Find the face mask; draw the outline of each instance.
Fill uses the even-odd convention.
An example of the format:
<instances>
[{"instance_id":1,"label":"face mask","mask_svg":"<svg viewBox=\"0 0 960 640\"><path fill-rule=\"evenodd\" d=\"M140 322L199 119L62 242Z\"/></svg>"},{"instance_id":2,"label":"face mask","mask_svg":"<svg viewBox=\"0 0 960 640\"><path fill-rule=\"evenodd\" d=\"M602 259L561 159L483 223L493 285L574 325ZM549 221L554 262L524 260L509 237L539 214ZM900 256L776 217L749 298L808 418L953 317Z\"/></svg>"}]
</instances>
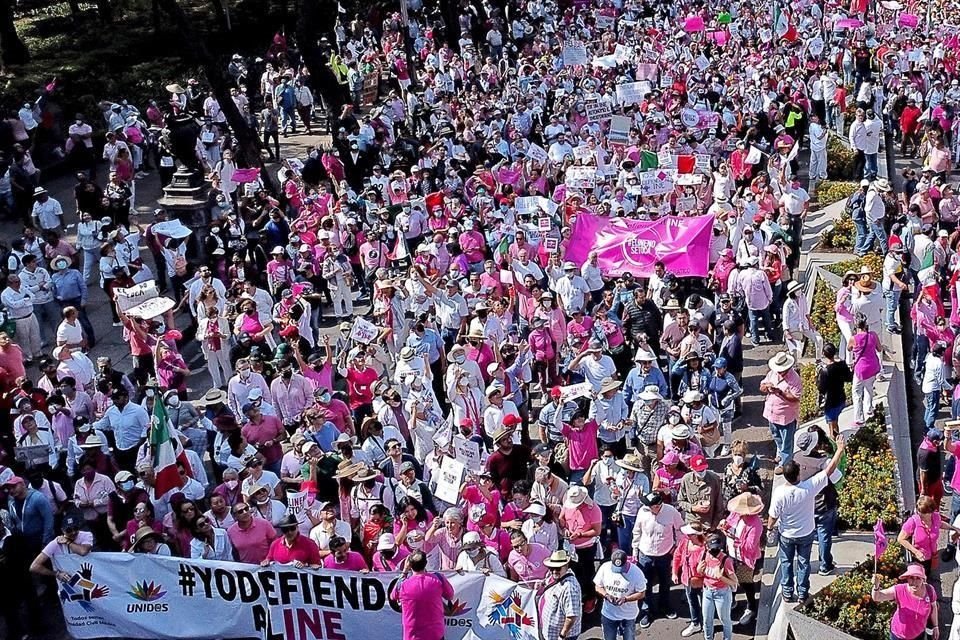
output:
<instances>
[{"instance_id":1,"label":"face mask","mask_svg":"<svg viewBox=\"0 0 960 640\"><path fill-rule=\"evenodd\" d=\"M679 423L681 418L677 415L675 414L671 414L668 419L669 423L674 425Z\"/></svg>"},{"instance_id":2,"label":"face mask","mask_svg":"<svg viewBox=\"0 0 960 640\"><path fill-rule=\"evenodd\" d=\"M239 375L240 379L245 382L250 379L250 375L251 375L249 370L246 370L239 373Z\"/></svg>"},{"instance_id":3,"label":"face mask","mask_svg":"<svg viewBox=\"0 0 960 640\"><path fill-rule=\"evenodd\" d=\"M262 506L265 505L269 504L271 501L269 497L266 498L261 500L257 500L257 504Z\"/></svg>"},{"instance_id":4,"label":"face mask","mask_svg":"<svg viewBox=\"0 0 960 640\"><path fill-rule=\"evenodd\" d=\"M179 407L181 403L180 399L176 396L172 396L168 401L169 406L173 408L175 408Z\"/></svg>"},{"instance_id":5,"label":"face mask","mask_svg":"<svg viewBox=\"0 0 960 640\"><path fill-rule=\"evenodd\" d=\"M472 558L477 557L480 553L481 549L479 548L474 548L466 550L467 554Z\"/></svg>"},{"instance_id":6,"label":"face mask","mask_svg":"<svg viewBox=\"0 0 960 640\"><path fill-rule=\"evenodd\" d=\"M239 483L239 481L237 480L226 480L224 483L226 487L230 490L235 490Z\"/></svg>"},{"instance_id":7,"label":"face mask","mask_svg":"<svg viewBox=\"0 0 960 640\"><path fill-rule=\"evenodd\" d=\"M133 480L127 480L129 481L124 481L120 483L120 488L125 491L129 491L134 488L135 484Z\"/></svg>"},{"instance_id":8,"label":"face mask","mask_svg":"<svg viewBox=\"0 0 960 640\"><path fill-rule=\"evenodd\" d=\"M741 455L733 455L732 458L734 465L738 466L742 466L745 460L745 457Z\"/></svg>"},{"instance_id":9,"label":"face mask","mask_svg":"<svg viewBox=\"0 0 960 640\"><path fill-rule=\"evenodd\" d=\"M152 389L148 389L146 392L146 397L151 398L155 396L155 391Z\"/></svg>"},{"instance_id":10,"label":"face mask","mask_svg":"<svg viewBox=\"0 0 960 640\"><path fill-rule=\"evenodd\" d=\"M330 402L331 398L330 394L324 393L319 397L319 401L322 403L326 403Z\"/></svg>"},{"instance_id":11,"label":"face mask","mask_svg":"<svg viewBox=\"0 0 960 640\"><path fill-rule=\"evenodd\" d=\"M84 434L89 433L92 429L91 425L89 424L85 424L79 427L78 428L78 432Z\"/></svg>"},{"instance_id":12,"label":"face mask","mask_svg":"<svg viewBox=\"0 0 960 640\"><path fill-rule=\"evenodd\" d=\"M546 300L544 301L543 302L543 307L548 309L552 307L552 301Z\"/></svg>"},{"instance_id":13,"label":"face mask","mask_svg":"<svg viewBox=\"0 0 960 640\"><path fill-rule=\"evenodd\" d=\"M705 478L706 472L706 470L702 471L695 471L694 473L697 478L701 480Z\"/></svg>"},{"instance_id":14,"label":"face mask","mask_svg":"<svg viewBox=\"0 0 960 640\"><path fill-rule=\"evenodd\" d=\"M454 363L458 364L462 364L464 363L466 358L462 355L459 355L452 358Z\"/></svg>"},{"instance_id":15,"label":"face mask","mask_svg":"<svg viewBox=\"0 0 960 640\"><path fill-rule=\"evenodd\" d=\"M611 457L607 457L603 458L604 465L605 464L609 467L613 467L615 464L615 458Z\"/></svg>"},{"instance_id":16,"label":"face mask","mask_svg":"<svg viewBox=\"0 0 960 640\"><path fill-rule=\"evenodd\" d=\"M709 554L714 557L718 557L720 554L722 550L720 549L709 549Z\"/></svg>"}]
</instances>

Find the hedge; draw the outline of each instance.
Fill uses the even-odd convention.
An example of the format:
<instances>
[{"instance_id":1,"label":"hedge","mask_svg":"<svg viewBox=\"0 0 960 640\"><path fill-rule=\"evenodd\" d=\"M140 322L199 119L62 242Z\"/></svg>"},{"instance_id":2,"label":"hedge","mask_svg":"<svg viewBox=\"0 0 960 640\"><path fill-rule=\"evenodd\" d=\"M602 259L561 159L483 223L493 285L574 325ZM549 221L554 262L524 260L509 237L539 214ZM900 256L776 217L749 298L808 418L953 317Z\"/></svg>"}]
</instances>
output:
<instances>
[{"instance_id":1,"label":"hedge","mask_svg":"<svg viewBox=\"0 0 960 640\"><path fill-rule=\"evenodd\" d=\"M828 140L827 151L827 172L829 180L838 180L849 179L853 177L853 173L855 153L846 142L842 140L838 135L831 134Z\"/></svg>"}]
</instances>

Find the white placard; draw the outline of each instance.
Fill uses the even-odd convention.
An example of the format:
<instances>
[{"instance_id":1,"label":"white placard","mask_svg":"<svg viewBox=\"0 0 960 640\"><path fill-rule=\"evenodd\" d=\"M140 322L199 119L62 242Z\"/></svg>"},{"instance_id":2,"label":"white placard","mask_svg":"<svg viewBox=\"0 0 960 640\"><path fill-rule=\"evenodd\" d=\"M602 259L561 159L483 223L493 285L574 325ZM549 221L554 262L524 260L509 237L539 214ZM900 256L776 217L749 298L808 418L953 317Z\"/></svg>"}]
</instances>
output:
<instances>
[{"instance_id":1,"label":"white placard","mask_svg":"<svg viewBox=\"0 0 960 640\"><path fill-rule=\"evenodd\" d=\"M537 227L539 231L544 232L549 232L552 227L552 223L549 217L545 216L540 216L537 221Z\"/></svg>"},{"instance_id":2,"label":"white placard","mask_svg":"<svg viewBox=\"0 0 960 640\"><path fill-rule=\"evenodd\" d=\"M169 298L161 296L147 300L127 310L125 314L135 317L145 319L152 319L165 313L176 306L175 301Z\"/></svg>"},{"instance_id":3,"label":"white placard","mask_svg":"<svg viewBox=\"0 0 960 640\"><path fill-rule=\"evenodd\" d=\"M711 156L708 154L695 154L695 171L709 174L711 171Z\"/></svg>"},{"instance_id":4,"label":"white placard","mask_svg":"<svg viewBox=\"0 0 960 640\"><path fill-rule=\"evenodd\" d=\"M597 15L595 19L596 28L604 30L615 27L615 17L607 15Z\"/></svg>"},{"instance_id":5,"label":"white placard","mask_svg":"<svg viewBox=\"0 0 960 640\"><path fill-rule=\"evenodd\" d=\"M626 144L629 139L629 132L633 122L631 118L623 116L612 116L610 123L610 129L607 136L608 143L613 144Z\"/></svg>"},{"instance_id":6,"label":"white placard","mask_svg":"<svg viewBox=\"0 0 960 640\"><path fill-rule=\"evenodd\" d=\"M501 269L499 272L499 281L504 284L509 285L514 285L513 271Z\"/></svg>"},{"instance_id":7,"label":"white placard","mask_svg":"<svg viewBox=\"0 0 960 640\"><path fill-rule=\"evenodd\" d=\"M618 43L615 48L614 54L613 54L619 63L625 63L631 61L634 57L634 53L632 48L623 44Z\"/></svg>"},{"instance_id":8,"label":"white placard","mask_svg":"<svg viewBox=\"0 0 960 640\"><path fill-rule=\"evenodd\" d=\"M120 288L114 289L117 307L121 313L126 313L131 309L143 303L158 297L159 293L155 280L149 280L128 288Z\"/></svg>"},{"instance_id":9,"label":"white placard","mask_svg":"<svg viewBox=\"0 0 960 640\"><path fill-rule=\"evenodd\" d=\"M154 234L172 238L185 238L191 234L192 230L187 227L178 219L166 221L152 224L150 228Z\"/></svg>"},{"instance_id":10,"label":"white placard","mask_svg":"<svg viewBox=\"0 0 960 640\"><path fill-rule=\"evenodd\" d=\"M517 198L515 201L515 206L517 214L532 214L539 210L539 196L523 196Z\"/></svg>"},{"instance_id":11,"label":"white placard","mask_svg":"<svg viewBox=\"0 0 960 640\"><path fill-rule=\"evenodd\" d=\"M565 175L565 185L574 189L591 189L596 187L597 182L596 169L593 167L584 167L572 166L567 168Z\"/></svg>"},{"instance_id":12,"label":"white placard","mask_svg":"<svg viewBox=\"0 0 960 640\"><path fill-rule=\"evenodd\" d=\"M582 397L592 397L593 391L591 383L587 382L575 384L560 387L561 393L561 401L567 401L576 399Z\"/></svg>"},{"instance_id":13,"label":"white placard","mask_svg":"<svg viewBox=\"0 0 960 640\"><path fill-rule=\"evenodd\" d=\"M564 46L562 50L562 60L564 66L568 66L586 65L588 61L587 51L585 46L582 42L576 41L569 41Z\"/></svg>"},{"instance_id":14,"label":"white placard","mask_svg":"<svg viewBox=\"0 0 960 640\"><path fill-rule=\"evenodd\" d=\"M554 216L556 212L559 207L556 203L549 199L541 196L539 199L541 209L545 211L549 216Z\"/></svg>"},{"instance_id":15,"label":"white placard","mask_svg":"<svg viewBox=\"0 0 960 640\"><path fill-rule=\"evenodd\" d=\"M651 85L649 81L640 81L617 85L616 89L618 98L621 105L631 105L641 102L646 94L651 93Z\"/></svg>"},{"instance_id":16,"label":"white placard","mask_svg":"<svg viewBox=\"0 0 960 640\"><path fill-rule=\"evenodd\" d=\"M456 459L464 465L467 470L476 473L482 471L482 465L479 446L475 441L456 435L453 439L453 447Z\"/></svg>"},{"instance_id":17,"label":"white placard","mask_svg":"<svg viewBox=\"0 0 960 640\"><path fill-rule=\"evenodd\" d=\"M548 153L541 147L535 143L531 143L526 150L526 155L532 159L541 163L547 163L549 159Z\"/></svg>"},{"instance_id":18,"label":"white placard","mask_svg":"<svg viewBox=\"0 0 960 640\"><path fill-rule=\"evenodd\" d=\"M639 182L642 194L646 196L662 195L671 193L675 188L675 175L673 171L668 169L656 169L639 173Z\"/></svg>"},{"instance_id":19,"label":"white placard","mask_svg":"<svg viewBox=\"0 0 960 640\"><path fill-rule=\"evenodd\" d=\"M437 479L437 484L434 493L439 499L449 504L457 504L459 500L460 488L464 477L465 469L465 465L457 459L448 456L444 456Z\"/></svg>"},{"instance_id":20,"label":"white placard","mask_svg":"<svg viewBox=\"0 0 960 640\"><path fill-rule=\"evenodd\" d=\"M586 116L589 122L598 122L612 116L612 111L611 107L606 101L599 100L585 103L585 110Z\"/></svg>"},{"instance_id":21,"label":"white placard","mask_svg":"<svg viewBox=\"0 0 960 640\"><path fill-rule=\"evenodd\" d=\"M307 491L301 491L299 492L287 492L287 514L294 515L298 521L302 521L304 518L306 510L306 503Z\"/></svg>"},{"instance_id":22,"label":"white placard","mask_svg":"<svg viewBox=\"0 0 960 640\"><path fill-rule=\"evenodd\" d=\"M579 145L573 148L573 155L575 160L582 162L594 159L594 153L588 146L584 145Z\"/></svg>"},{"instance_id":23,"label":"white placard","mask_svg":"<svg viewBox=\"0 0 960 640\"><path fill-rule=\"evenodd\" d=\"M559 246L559 239L555 237L547 237L543 239L544 244L544 248L547 253L557 253Z\"/></svg>"},{"instance_id":24,"label":"white placard","mask_svg":"<svg viewBox=\"0 0 960 640\"><path fill-rule=\"evenodd\" d=\"M677 199L676 204L676 210L678 213L683 212L693 211L696 207L696 198L693 196L689 196L687 197L681 197Z\"/></svg>"},{"instance_id":25,"label":"white placard","mask_svg":"<svg viewBox=\"0 0 960 640\"><path fill-rule=\"evenodd\" d=\"M350 334L350 338L358 342L368 344L373 342L379 334L379 328L372 323L358 316L354 321Z\"/></svg>"},{"instance_id":26,"label":"white placard","mask_svg":"<svg viewBox=\"0 0 960 640\"><path fill-rule=\"evenodd\" d=\"M662 169L663 168L675 169L677 166L677 155L664 151L660 151L657 153L658 161L658 167Z\"/></svg>"}]
</instances>

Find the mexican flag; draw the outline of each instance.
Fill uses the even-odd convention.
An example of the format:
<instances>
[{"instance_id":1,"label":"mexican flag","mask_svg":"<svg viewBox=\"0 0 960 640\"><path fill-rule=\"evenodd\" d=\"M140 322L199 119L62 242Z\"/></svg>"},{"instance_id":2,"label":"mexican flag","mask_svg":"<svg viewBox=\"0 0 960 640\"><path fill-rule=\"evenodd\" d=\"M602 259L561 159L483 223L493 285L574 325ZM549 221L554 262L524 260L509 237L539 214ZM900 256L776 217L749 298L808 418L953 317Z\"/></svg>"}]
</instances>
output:
<instances>
[{"instance_id":1,"label":"mexican flag","mask_svg":"<svg viewBox=\"0 0 960 640\"><path fill-rule=\"evenodd\" d=\"M157 496L165 495L171 489L180 488L182 484L177 467L178 463L183 465L188 475L192 477L192 470L181 443L178 438L171 435L167 413L163 402L158 397L154 404L149 438L153 457L153 463L155 474L155 491Z\"/></svg>"},{"instance_id":2,"label":"mexican flag","mask_svg":"<svg viewBox=\"0 0 960 640\"><path fill-rule=\"evenodd\" d=\"M642 150L640 158L640 170L643 171L659 168L659 158L655 152L647 150Z\"/></svg>"}]
</instances>

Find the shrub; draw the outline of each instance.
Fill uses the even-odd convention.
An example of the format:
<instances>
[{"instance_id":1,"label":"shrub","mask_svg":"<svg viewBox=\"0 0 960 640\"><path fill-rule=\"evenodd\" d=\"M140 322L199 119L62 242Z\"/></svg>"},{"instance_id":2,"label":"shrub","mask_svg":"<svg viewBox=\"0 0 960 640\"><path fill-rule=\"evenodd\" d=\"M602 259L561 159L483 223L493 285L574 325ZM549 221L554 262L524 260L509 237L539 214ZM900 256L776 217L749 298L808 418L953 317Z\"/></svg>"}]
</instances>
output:
<instances>
[{"instance_id":1,"label":"shrub","mask_svg":"<svg viewBox=\"0 0 960 640\"><path fill-rule=\"evenodd\" d=\"M847 213L843 213L840 217L835 220L834 224L821 232L819 249L836 249L850 251L854 250L856 239L856 231L855 226L851 218Z\"/></svg>"},{"instance_id":2,"label":"shrub","mask_svg":"<svg viewBox=\"0 0 960 640\"><path fill-rule=\"evenodd\" d=\"M858 271L863 265L867 265L873 273L875 279L879 278L882 272L883 258L874 254L868 254L868 255L834 263L823 267L829 272L842 277L846 271Z\"/></svg>"},{"instance_id":3,"label":"shrub","mask_svg":"<svg viewBox=\"0 0 960 640\"><path fill-rule=\"evenodd\" d=\"M860 188L857 182L826 180L817 185L817 195L821 204L831 204L840 201L844 201Z\"/></svg>"},{"instance_id":4,"label":"shrub","mask_svg":"<svg viewBox=\"0 0 960 640\"><path fill-rule=\"evenodd\" d=\"M853 177L853 172L855 153L838 135L830 135L827 148L828 160L827 172L829 180L838 180L849 179Z\"/></svg>"},{"instance_id":5,"label":"shrub","mask_svg":"<svg viewBox=\"0 0 960 640\"><path fill-rule=\"evenodd\" d=\"M896 606L893 602L876 603L872 601L871 594L873 583L874 564L872 556L868 556L867 560L853 568L850 572L838 577L826 587L815 594L808 603L798 608L801 613L864 640L887 640L889 636L889 624ZM885 588L894 584L905 568L903 561L903 549L892 540L877 564L877 572L881 577L881 586Z\"/></svg>"},{"instance_id":6,"label":"shrub","mask_svg":"<svg viewBox=\"0 0 960 640\"><path fill-rule=\"evenodd\" d=\"M829 342L839 347L841 334L836 321L834 308L836 300L836 291L821 277L816 284L813 297L810 303L810 316L813 327L823 338L825 342Z\"/></svg>"},{"instance_id":7,"label":"shrub","mask_svg":"<svg viewBox=\"0 0 960 640\"><path fill-rule=\"evenodd\" d=\"M870 418L848 442L843 490L839 492L839 519L847 529L870 530L880 517L886 525L897 526L899 519L899 505L896 462L888 441L883 407L878 405Z\"/></svg>"},{"instance_id":8,"label":"shrub","mask_svg":"<svg viewBox=\"0 0 960 640\"><path fill-rule=\"evenodd\" d=\"M799 371L802 383L802 389L800 401L800 413L799 422L804 422L816 419L822 415L819 399L819 395L817 387L817 368L815 364L809 363L800 366Z\"/></svg>"}]
</instances>

